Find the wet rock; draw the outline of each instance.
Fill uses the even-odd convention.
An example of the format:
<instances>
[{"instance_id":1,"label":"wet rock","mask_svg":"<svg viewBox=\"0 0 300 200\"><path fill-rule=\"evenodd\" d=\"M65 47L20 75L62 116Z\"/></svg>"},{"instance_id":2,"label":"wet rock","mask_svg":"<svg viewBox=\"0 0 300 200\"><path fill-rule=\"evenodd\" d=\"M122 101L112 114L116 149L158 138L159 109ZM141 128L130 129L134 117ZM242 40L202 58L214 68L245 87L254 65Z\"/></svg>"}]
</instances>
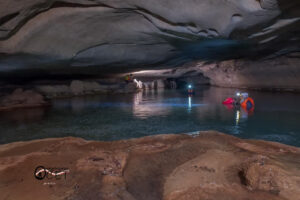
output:
<instances>
[{"instance_id":1,"label":"wet rock","mask_svg":"<svg viewBox=\"0 0 300 200\"><path fill-rule=\"evenodd\" d=\"M245 183L251 191L256 190L264 191L278 195L284 196L290 199L297 199L300 194L299 188L298 190L300 178L299 176L295 176L281 166L275 163L266 162L264 161L260 162L256 162L248 163L243 169L242 173L245 179Z\"/></svg>"},{"instance_id":2,"label":"wet rock","mask_svg":"<svg viewBox=\"0 0 300 200\"><path fill-rule=\"evenodd\" d=\"M82 95L84 91L84 85L82 81L75 80L73 81L72 81L70 85L70 89L72 93L72 94L77 95Z\"/></svg>"},{"instance_id":3,"label":"wet rock","mask_svg":"<svg viewBox=\"0 0 300 200\"><path fill-rule=\"evenodd\" d=\"M45 95L46 97L50 98L63 97L67 97L72 95L70 94L72 94L69 86L65 85L43 85L41 86L36 86L36 90Z\"/></svg>"},{"instance_id":4,"label":"wet rock","mask_svg":"<svg viewBox=\"0 0 300 200\"><path fill-rule=\"evenodd\" d=\"M134 93L139 91L140 89L139 82L134 82L127 84L120 82L116 82L108 84L101 84L96 81L86 81L74 80L72 81L71 81L70 85L44 85L36 86L36 90L40 92L49 98L70 97L74 96L91 95L101 94L114 93Z\"/></svg>"},{"instance_id":5,"label":"wet rock","mask_svg":"<svg viewBox=\"0 0 300 200\"><path fill-rule=\"evenodd\" d=\"M192 136L188 135L161 135L121 141L107 142L86 141L78 138L70 138L48 139L0 145L0 185L0 193L4 198L8 197L16 200L37 198L48 199L75 199L132 200L208 200L212 199L227 200L253 199L258 200L298 200L300 189L300 148L269 142L239 139L235 137L215 132L200 132L200 134ZM70 171L65 180L51 180L54 184L49 187L44 185L50 180L37 180L32 176L33 170L42 163L46 167L66 167Z\"/></svg>"},{"instance_id":6,"label":"wet rock","mask_svg":"<svg viewBox=\"0 0 300 200\"><path fill-rule=\"evenodd\" d=\"M0 99L0 110L7 110L17 108L36 107L44 106L49 105L49 102L47 102L43 95L35 91L31 90L24 90L20 88L19 89L15 89L11 94L5 96Z\"/></svg>"},{"instance_id":7,"label":"wet rock","mask_svg":"<svg viewBox=\"0 0 300 200\"><path fill-rule=\"evenodd\" d=\"M134 82L127 84L126 85L124 89L124 92L127 93L132 93L136 92L140 89L138 83Z\"/></svg>"},{"instance_id":8,"label":"wet rock","mask_svg":"<svg viewBox=\"0 0 300 200\"><path fill-rule=\"evenodd\" d=\"M109 88L110 89L107 85L101 85L98 83L94 81L85 81L75 80L71 82L70 87L71 93L76 96L81 95L87 94L104 93L109 92Z\"/></svg>"},{"instance_id":9,"label":"wet rock","mask_svg":"<svg viewBox=\"0 0 300 200\"><path fill-rule=\"evenodd\" d=\"M114 90L112 90L112 93L135 93L141 90L140 87L140 83L136 82L132 82L128 83L123 83L119 84L117 88Z\"/></svg>"}]
</instances>

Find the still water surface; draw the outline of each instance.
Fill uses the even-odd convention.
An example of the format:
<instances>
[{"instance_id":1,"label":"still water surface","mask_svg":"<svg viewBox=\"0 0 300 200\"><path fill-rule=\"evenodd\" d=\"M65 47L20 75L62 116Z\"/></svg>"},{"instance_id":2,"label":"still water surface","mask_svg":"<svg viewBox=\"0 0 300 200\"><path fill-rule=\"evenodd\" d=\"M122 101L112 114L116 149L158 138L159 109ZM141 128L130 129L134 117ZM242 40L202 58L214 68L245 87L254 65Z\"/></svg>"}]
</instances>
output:
<instances>
[{"instance_id":1,"label":"still water surface","mask_svg":"<svg viewBox=\"0 0 300 200\"><path fill-rule=\"evenodd\" d=\"M24 109L7 112L0 112L0 144L12 142L53 137L75 136L91 140L106 140L106 141L141 137L150 135L174 133L185 133L203 130L216 130L243 138L259 139L275 141L300 147L300 94L282 93L267 93L251 91L249 95L254 98L256 105L254 112L250 113L236 108L230 109L221 104L224 98L234 95L237 90L211 87L197 88L195 96L189 98L184 91L177 90L151 91L125 95L112 95L90 96L56 100L51 108Z\"/></svg>"}]
</instances>

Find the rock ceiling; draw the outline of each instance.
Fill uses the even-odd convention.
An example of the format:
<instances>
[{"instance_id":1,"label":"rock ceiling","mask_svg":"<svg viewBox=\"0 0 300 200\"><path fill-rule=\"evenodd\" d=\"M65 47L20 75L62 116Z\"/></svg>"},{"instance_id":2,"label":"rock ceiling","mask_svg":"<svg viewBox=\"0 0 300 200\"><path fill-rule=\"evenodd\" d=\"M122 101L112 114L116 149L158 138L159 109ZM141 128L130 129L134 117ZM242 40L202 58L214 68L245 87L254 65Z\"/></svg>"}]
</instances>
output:
<instances>
[{"instance_id":1,"label":"rock ceiling","mask_svg":"<svg viewBox=\"0 0 300 200\"><path fill-rule=\"evenodd\" d=\"M0 73L21 71L51 73L96 73L132 71L144 69L165 68L183 64L192 60L225 60L239 58L257 59L264 58L271 58L300 50L300 2L296 0L67 0L63 1L47 0L0 0Z\"/></svg>"}]
</instances>

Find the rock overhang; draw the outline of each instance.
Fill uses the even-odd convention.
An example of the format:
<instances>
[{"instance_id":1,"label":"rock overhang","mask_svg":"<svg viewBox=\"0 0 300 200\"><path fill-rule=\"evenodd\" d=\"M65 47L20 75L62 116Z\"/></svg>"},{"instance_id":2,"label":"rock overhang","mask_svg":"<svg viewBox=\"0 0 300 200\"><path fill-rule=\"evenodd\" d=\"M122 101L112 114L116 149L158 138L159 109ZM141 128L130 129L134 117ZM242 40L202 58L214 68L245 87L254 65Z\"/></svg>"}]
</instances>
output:
<instances>
[{"instance_id":1,"label":"rock overhang","mask_svg":"<svg viewBox=\"0 0 300 200\"><path fill-rule=\"evenodd\" d=\"M31 71L44 71L44 73L59 73L63 74L76 71L89 74L117 73L145 69L167 68L177 66L193 60L208 60L212 61L242 58L254 59L271 56L277 56L299 50L300 4L295 0L284 1L270 0L245 0L239 1L235 0L221 1L199 0L195 1L189 0L163 0L152 2L142 0L110 1L100 0L96 1L80 0L57 1L29 0L23 2L0 0L1 12L0 21L0 51L2 55L0 59L0 72Z\"/></svg>"}]
</instances>

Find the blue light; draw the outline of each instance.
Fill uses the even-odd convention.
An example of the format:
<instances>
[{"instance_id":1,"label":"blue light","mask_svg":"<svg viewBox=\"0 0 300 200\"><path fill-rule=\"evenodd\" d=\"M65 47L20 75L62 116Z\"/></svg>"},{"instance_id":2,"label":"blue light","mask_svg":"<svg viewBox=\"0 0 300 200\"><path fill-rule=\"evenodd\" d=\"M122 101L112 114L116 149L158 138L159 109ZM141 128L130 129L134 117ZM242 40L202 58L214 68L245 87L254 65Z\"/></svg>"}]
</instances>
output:
<instances>
[{"instance_id":1,"label":"blue light","mask_svg":"<svg viewBox=\"0 0 300 200\"><path fill-rule=\"evenodd\" d=\"M188 85L188 88L191 89L192 87L192 85Z\"/></svg>"}]
</instances>

